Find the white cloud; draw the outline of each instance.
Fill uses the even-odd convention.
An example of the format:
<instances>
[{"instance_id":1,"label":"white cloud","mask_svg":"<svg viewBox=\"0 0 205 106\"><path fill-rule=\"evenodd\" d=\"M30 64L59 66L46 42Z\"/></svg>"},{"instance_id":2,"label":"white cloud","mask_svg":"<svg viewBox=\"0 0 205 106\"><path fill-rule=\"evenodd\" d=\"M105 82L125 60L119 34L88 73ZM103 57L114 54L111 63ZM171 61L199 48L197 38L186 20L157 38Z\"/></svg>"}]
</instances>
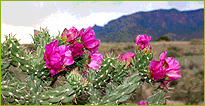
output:
<instances>
[{"instance_id":1,"label":"white cloud","mask_svg":"<svg viewBox=\"0 0 205 106\"><path fill-rule=\"evenodd\" d=\"M30 35L31 33L33 36L34 30L35 29L40 29L40 27L45 28L46 26L49 31L49 34L52 36L57 36L59 33L59 31L62 32L64 28L70 28L73 26L77 28L79 30L81 30L81 28L86 28L89 26L94 26L95 24L101 26L105 25L108 22L113 19L115 19L123 15L124 14L118 13L105 13L107 12L92 13L88 16L84 17L79 17L69 14L71 13L66 12L62 12L58 11L58 12L52 14L41 20L41 23L36 25L32 27L18 26L9 25L5 24L6 23L1 24L1 42L3 42L5 40L3 36L5 34L7 34L8 36L9 33L16 34L16 38L18 39L22 39L20 41L20 43L31 43L32 41L32 39Z\"/></svg>"},{"instance_id":2,"label":"white cloud","mask_svg":"<svg viewBox=\"0 0 205 106\"><path fill-rule=\"evenodd\" d=\"M72 13L66 12L62 12L58 11L58 12L52 14L43 19L42 19L40 24L36 25L36 28L41 27L46 27L51 30L50 31L51 34L56 35L58 34L58 31L62 32L64 28L68 28L68 29L72 27L73 26L77 28L79 31L82 28L87 28L89 26L94 26L95 24L101 26L105 25L108 22L113 19L115 19L123 15L122 13L105 13L107 12L92 13L88 16L83 17L79 17L71 14Z\"/></svg>"},{"instance_id":3,"label":"white cloud","mask_svg":"<svg viewBox=\"0 0 205 106\"><path fill-rule=\"evenodd\" d=\"M12 35L16 35L15 34L17 35L15 36L18 40L21 39L19 42L22 43L31 43L32 41L32 37L29 35L32 34L32 36L34 32L34 28L32 27L18 26L8 25L3 23L2 25L1 23L1 42L5 41L4 35L8 35L8 34L12 33Z\"/></svg>"}]
</instances>

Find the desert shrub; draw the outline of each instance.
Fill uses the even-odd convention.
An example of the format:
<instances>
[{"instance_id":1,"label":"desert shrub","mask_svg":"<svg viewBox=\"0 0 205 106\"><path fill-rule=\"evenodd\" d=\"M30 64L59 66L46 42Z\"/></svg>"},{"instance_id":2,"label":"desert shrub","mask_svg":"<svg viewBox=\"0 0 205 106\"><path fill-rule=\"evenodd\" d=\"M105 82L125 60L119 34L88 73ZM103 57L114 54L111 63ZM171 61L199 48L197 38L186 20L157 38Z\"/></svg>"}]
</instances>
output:
<instances>
[{"instance_id":1,"label":"desert shrub","mask_svg":"<svg viewBox=\"0 0 205 106\"><path fill-rule=\"evenodd\" d=\"M158 41L170 41L170 39L166 36L162 36L160 37L159 37L155 40Z\"/></svg>"},{"instance_id":2,"label":"desert shrub","mask_svg":"<svg viewBox=\"0 0 205 106\"><path fill-rule=\"evenodd\" d=\"M192 61L190 61L190 63L188 67L190 70L195 69L193 68L198 68L199 67L198 64Z\"/></svg>"},{"instance_id":3,"label":"desert shrub","mask_svg":"<svg viewBox=\"0 0 205 106\"><path fill-rule=\"evenodd\" d=\"M124 47L124 50L129 51L129 50L133 50L135 47L131 45L126 46L128 47Z\"/></svg>"},{"instance_id":4,"label":"desert shrub","mask_svg":"<svg viewBox=\"0 0 205 106\"><path fill-rule=\"evenodd\" d=\"M167 56L170 57L180 57L180 55L177 51L173 50L169 50L166 52L168 52Z\"/></svg>"},{"instance_id":5,"label":"desert shrub","mask_svg":"<svg viewBox=\"0 0 205 106\"><path fill-rule=\"evenodd\" d=\"M170 46L166 49L168 50L177 51L175 52L180 52L182 49L176 46Z\"/></svg>"},{"instance_id":6,"label":"desert shrub","mask_svg":"<svg viewBox=\"0 0 205 106\"><path fill-rule=\"evenodd\" d=\"M190 42L191 45L204 45L204 40L202 39L192 39Z\"/></svg>"}]
</instances>

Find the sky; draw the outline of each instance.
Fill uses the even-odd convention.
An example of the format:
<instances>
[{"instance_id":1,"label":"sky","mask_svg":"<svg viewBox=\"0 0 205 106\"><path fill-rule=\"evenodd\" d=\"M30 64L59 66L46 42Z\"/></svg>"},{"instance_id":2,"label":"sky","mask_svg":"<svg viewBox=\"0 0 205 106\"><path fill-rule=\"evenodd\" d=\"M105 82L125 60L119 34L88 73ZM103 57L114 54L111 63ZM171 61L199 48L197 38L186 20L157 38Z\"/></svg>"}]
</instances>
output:
<instances>
[{"instance_id":1,"label":"sky","mask_svg":"<svg viewBox=\"0 0 205 106\"><path fill-rule=\"evenodd\" d=\"M8 35L9 33L16 34L16 39L21 39L19 43L31 43L32 39L30 35L31 34L33 35L35 29L40 30L38 29L47 27L51 36L56 36L63 31L64 28L70 29L73 26L79 30L82 28L86 28L89 26L95 26L93 25L103 26L113 19L116 19L124 15L128 15L136 12L143 11L150 11L158 9L169 9L174 8L180 11L189 10L195 10L200 8L204 8L204 1L1 1L1 42L5 41L4 35Z\"/></svg>"}]
</instances>

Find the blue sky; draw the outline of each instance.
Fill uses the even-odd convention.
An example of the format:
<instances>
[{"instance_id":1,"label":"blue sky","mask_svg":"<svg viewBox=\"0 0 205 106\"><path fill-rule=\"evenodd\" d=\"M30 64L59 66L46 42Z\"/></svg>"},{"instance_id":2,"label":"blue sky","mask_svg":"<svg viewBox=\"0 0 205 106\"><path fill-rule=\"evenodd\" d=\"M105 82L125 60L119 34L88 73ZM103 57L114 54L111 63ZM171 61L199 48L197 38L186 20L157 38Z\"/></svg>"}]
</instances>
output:
<instances>
[{"instance_id":1,"label":"blue sky","mask_svg":"<svg viewBox=\"0 0 205 106\"><path fill-rule=\"evenodd\" d=\"M17 39L21 39L20 43L31 43L32 40L29 34L33 34L33 29L40 29L40 27L46 27L50 30L50 34L55 36L59 33L58 31L62 32L64 28L69 28L73 26L80 30L81 28L85 28L89 26L97 25L102 26L106 24L111 20L116 19L122 16L141 11L149 11L159 9L168 9L175 8L181 11L188 10L193 10L201 8L204 8L204 1L2 1L1 4L1 42L5 40L3 36L5 34L10 34L8 33L16 34Z\"/></svg>"}]
</instances>

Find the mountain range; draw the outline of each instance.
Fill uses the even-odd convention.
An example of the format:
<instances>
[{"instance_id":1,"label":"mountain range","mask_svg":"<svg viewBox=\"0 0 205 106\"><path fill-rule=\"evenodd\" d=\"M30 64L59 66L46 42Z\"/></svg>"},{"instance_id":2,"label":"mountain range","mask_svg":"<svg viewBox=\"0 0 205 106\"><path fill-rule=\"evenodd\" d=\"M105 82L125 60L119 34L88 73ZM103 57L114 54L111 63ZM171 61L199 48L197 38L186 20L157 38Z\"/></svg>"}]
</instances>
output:
<instances>
[{"instance_id":1,"label":"mountain range","mask_svg":"<svg viewBox=\"0 0 205 106\"><path fill-rule=\"evenodd\" d=\"M93 29L95 32L96 38L101 40L103 42L133 42L137 35L141 34L145 34L151 36L152 36L152 41L154 41L159 37L163 36L167 36L171 40L183 41L187 41L191 40L195 38L204 38L204 9L200 9L188 11L181 11L174 9L158 9L160 10L156 10L145 12L137 12L129 15L123 16L117 19L111 21L107 23L107 24L103 26L99 26L95 25L94 24Z\"/></svg>"}]
</instances>

